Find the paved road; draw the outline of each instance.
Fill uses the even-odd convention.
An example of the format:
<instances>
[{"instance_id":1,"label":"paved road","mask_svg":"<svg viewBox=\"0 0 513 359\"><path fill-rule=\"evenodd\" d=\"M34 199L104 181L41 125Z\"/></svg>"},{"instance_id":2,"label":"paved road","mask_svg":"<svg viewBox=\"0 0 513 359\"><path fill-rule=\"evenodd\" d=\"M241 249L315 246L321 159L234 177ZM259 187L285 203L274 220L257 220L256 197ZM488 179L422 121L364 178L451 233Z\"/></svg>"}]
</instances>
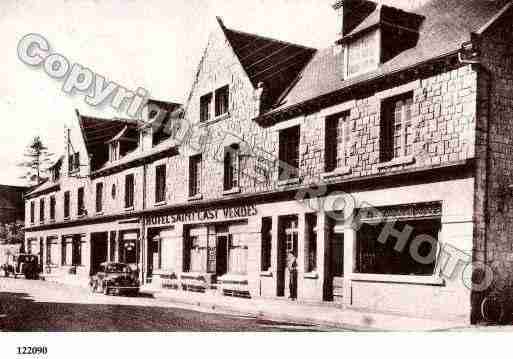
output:
<instances>
[{"instance_id":1,"label":"paved road","mask_svg":"<svg viewBox=\"0 0 513 359\"><path fill-rule=\"evenodd\" d=\"M32 281L21 279L0 278L0 331L301 331L322 330L324 328L295 325L291 323L282 323L262 320L257 318L236 316L225 313L202 311L193 306L179 305L166 301L142 296L136 297L105 296L101 294L92 294L85 289L41 281Z\"/></svg>"}]
</instances>

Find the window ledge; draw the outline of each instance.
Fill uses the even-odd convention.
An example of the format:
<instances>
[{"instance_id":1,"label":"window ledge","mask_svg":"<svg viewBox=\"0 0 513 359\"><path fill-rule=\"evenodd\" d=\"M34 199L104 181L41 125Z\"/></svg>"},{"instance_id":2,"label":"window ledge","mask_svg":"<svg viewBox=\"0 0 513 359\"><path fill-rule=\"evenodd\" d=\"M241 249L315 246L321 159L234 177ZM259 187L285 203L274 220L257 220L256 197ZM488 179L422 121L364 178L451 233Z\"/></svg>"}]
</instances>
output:
<instances>
[{"instance_id":1,"label":"window ledge","mask_svg":"<svg viewBox=\"0 0 513 359\"><path fill-rule=\"evenodd\" d=\"M354 281L371 282L401 283L408 284L416 284L438 286L444 286L446 281L442 278L434 276L405 275L392 275L372 274L368 274L354 273L349 276L349 278Z\"/></svg>"},{"instance_id":2,"label":"window ledge","mask_svg":"<svg viewBox=\"0 0 513 359\"><path fill-rule=\"evenodd\" d=\"M203 122L199 122L199 127L203 127L226 119L230 117L231 115L231 113L229 111L221 115L215 117Z\"/></svg>"},{"instance_id":3,"label":"window ledge","mask_svg":"<svg viewBox=\"0 0 513 359\"><path fill-rule=\"evenodd\" d=\"M188 197L188 201L194 201L203 199L203 195L201 194L197 194L193 196L190 196Z\"/></svg>"},{"instance_id":4,"label":"window ledge","mask_svg":"<svg viewBox=\"0 0 513 359\"><path fill-rule=\"evenodd\" d=\"M318 273L315 271L311 271L313 272L308 272L304 273L304 278L311 279L318 279L319 277Z\"/></svg>"},{"instance_id":5,"label":"window ledge","mask_svg":"<svg viewBox=\"0 0 513 359\"><path fill-rule=\"evenodd\" d=\"M69 217L66 217L62 220L67 221L68 221L72 218Z\"/></svg>"},{"instance_id":6,"label":"window ledge","mask_svg":"<svg viewBox=\"0 0 513 359\"><path fill-rule=\"evenodd\" d=\"M409 155L411 156L406 156L395 158L387 162L380 163L378 164L378 168L384 168L397 166L404 165L412 164L416 161L415 160L414 156Z\"/></svg>"},{"instance_id":7,"label":"window ledge","mask_svg":"<svg viewBox=\"0 0 513 359\"><path fill-rule=\"evenodd\" d=\"M78 219L83 218L87 216L87 214L80 214L76 216L78 217L76 218L80 218Z\"/></svg>"},{"instance_id":8,"label":"window ledge","mask_svg":"<svg viewBox=\"0 0 513 359\"><path fill-rule=\"evenodd\" d=\"M350 174L352 171L351 167L339 167L341 168L336 168L336 169L330 172L326 172L321 174L321 178L326 180L335 179L338 177L339 177Z\"/></svg>"},{"instance_id":9,"label":"window ledge","mask_svg":"<svg viewBox=\"0 0 513 359\"><path fill-rule=\"evenodd\" d=\"M56 222L56 220L55 219L51 219L47 222L51 224Z\"/></svg>"},{"instance_id":10,"label":"window ledge","mask_svg":"<svg viewBox=\"0 0 513 359\"><path fill-rule=\"evenodd\" d=\"M134 211L134 206L130 206L132 207L125 207L125 209L123 209L127 212L132 211Z\"/></svg>"},{"instance_id":11,"label":"window ledge","mask_svg":"<svg viewBox=\"0 0 513 359\"><path fill-rule=\"evenodd\" d=\"M247 284L248 280L248 275L246 274L228 273L216 278L220 281L227 282L237 282L243 284Z\"/></svg>"},{"instance_id":12,"label":"window ledge","mask_svg":"<svg viewBox=\"0 0 513 359\"><path fill-rule=\"evenodd\" d=\"M261 271L260 274L261 277L273 277L273 274L271 270L266 270L268 271Z\"/></svg>"},{"instance_id":13,"label":"window ledge","mask_svg":"<svg viewBox=\"0 0 513 359\"><path fill-rule=\"evenodd\" d=\"M98 211L100 212L96 212L96 216L103 216L104 214L104 212L102 211Z\"/></svg>"},{"instance_id":14,"label":"window ledge","mask_svg":"<svg viewBox=\"0 0 513 359\"><path fill-rule=\"evenodd\" d=\"M167 201L162 201L160 202L154 203L154 207L158 207L162 206L167 205Z\"/></svg>"},{"instance_id":15,"label":"window ledge","mask_svg":"<svg viewBox=\"0 0 513 359\"><path fill-rule=\"evenodd\" d=\"M299 177L295 177L297 178L292 178L283 180L279 180L278 183L279 186L285 186L289 185L298 184L300 183L300 181Z\"/></svg>"},{"instance_id":16,"label":"window ledge","mask_svg":"<svg viewBox=\"0 0 513 359\"><path fill-rule=\"evenodd\" d=\"M227 195L236 194L240 193L241 191L240 187L236 187L226 190L223 191L223 195Z\"/></svg>"}]
</instances>

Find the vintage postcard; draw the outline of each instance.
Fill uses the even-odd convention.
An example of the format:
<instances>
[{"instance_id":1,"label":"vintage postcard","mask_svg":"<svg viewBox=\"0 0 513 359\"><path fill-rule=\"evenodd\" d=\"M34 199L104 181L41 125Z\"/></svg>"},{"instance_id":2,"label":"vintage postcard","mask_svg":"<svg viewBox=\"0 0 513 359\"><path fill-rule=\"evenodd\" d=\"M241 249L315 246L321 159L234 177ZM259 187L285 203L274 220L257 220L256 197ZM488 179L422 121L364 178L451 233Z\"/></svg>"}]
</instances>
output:
<instances>
[{"instance_id":1,"label":"vintage postcard","mask_svg":"<svg viewBox=\"0 0 513 359\"><path fill-rule=\"evenodd\" d=\"M513 6L512 0L211 0L175 1L153 0L3 0L0 4L0 41L4 60L0 72L0 114L2 118L0 164L0 332L159 332L338 332L342 337L356 332L509 331L513 316ZM11 339L9 353L14 357L53 358L50 345Z\"/></svg>"}]
</instances>

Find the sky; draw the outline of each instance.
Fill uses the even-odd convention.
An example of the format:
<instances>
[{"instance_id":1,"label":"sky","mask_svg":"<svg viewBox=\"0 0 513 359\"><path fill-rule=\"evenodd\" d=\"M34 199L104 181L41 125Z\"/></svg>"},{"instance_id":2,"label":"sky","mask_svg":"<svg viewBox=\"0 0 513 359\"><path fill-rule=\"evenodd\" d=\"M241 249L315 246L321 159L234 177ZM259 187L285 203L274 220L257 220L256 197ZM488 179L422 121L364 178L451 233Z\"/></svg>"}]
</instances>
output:
<instances>
[{"instance_id":1,"label":"sky","mask_svg":"<svg viewBox=\"0 0 513 359\"><path fill-rule=\"evenodd\" d=\"M77 63L131 90L141 87L148 91L151 98L182 103L187 96L200 58L215 23L215 17L220 16L227 27L318 48L330 46L336 38L337 28L336 12L330 6L335 0L99 0L0 0L0 47L3 53L0 69L0 115L4 128L0 133L0 184L25 185L19 177L23 172L17 165L23 158L24 149L34 136L40 136L51 152L60 155L64 149L64 128L75 121L75 108L84 114L102 117L124 116L108 108L98 109L85 103L83 93L69 95L61 91L63 81L49 77L42 68L32 68L21 62L17 55L17 46L22 37L30 33L42 34L48 41L52 52L62 54L72 63ZM384 0L399 7L424 0Z\"/></svg>"}]
</instances>

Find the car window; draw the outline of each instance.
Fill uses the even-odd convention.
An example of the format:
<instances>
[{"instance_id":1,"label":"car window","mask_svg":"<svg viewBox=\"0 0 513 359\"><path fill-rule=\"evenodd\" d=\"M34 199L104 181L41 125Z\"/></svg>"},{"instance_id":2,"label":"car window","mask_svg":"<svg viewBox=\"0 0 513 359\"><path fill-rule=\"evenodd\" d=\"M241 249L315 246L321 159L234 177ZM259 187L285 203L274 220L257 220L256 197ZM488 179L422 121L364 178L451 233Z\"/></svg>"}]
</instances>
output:
<instances>
[{"instance_id":1,"label":"car window","mask_svg":"<svg viewBox=\"0 0 513 359\"><path fill-rule=\"evenodd\" d=\"M127 265L118 263L111 263L113 264L109 264L108 267L107 272L116 273L128 273L130 272L130 268Z\"/></svg>"}]
</instances>

